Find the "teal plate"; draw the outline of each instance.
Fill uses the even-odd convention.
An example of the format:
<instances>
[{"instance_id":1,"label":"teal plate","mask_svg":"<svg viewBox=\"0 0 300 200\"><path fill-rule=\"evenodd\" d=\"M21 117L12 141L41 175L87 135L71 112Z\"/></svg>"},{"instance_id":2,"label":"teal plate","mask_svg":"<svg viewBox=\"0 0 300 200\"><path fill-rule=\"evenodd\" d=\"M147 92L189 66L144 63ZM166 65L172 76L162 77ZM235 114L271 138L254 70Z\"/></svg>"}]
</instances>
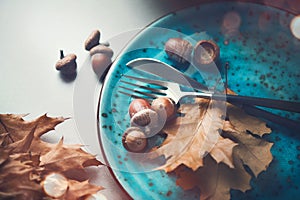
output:
<instances>
[{"instance_id":1,"label":"teal plate","mask_svg":"<svg viewBox=\"0 0 300 200\"><path fill-rule=\"evenodd\" d=\"M200 199L200 192L196 189L185 191L176 184L176 175L153 170L156 166L143 166L142 163L132 158L124 148L121 141L123 132L130 124L128 113L128 108L132 99L119 93L117 89L124 74L139 76L127 67L126 63L136 58L156 58L177 68L189 76L201 82L199 73L193 69L193 65L181 66L168 59L164 51L164 44L170 37L180 37L188 40L194 45L196 41L203 39L213 39L219 46L221 50L219 68L220 72L223 78L225 61L230 63L228 78L230 88L240 94L261 97L299 101L300 75L300 41L293 36L290 30L290 23L294 15L285 11L263 5L251 3L228 2L224 3L219 2L203 4L178 11L165 16L144 29L131 41L114 62L105 79L100 99L99 114L99 139L108 164L112 170L113 174L121 185L133 199ZM263 172L256 178L252 178L251 183L252 189L244 193L236 190L231 190L231 199L295 199L300 193L299 185L300 181L300 133L287 127L268 122L268 126L272 128L272 134L263 137L274 144L271 150L274 158L267 170ZM291 119L300 120L300 114L272 110L271 111Z\"/></svg>"}]
</instances>

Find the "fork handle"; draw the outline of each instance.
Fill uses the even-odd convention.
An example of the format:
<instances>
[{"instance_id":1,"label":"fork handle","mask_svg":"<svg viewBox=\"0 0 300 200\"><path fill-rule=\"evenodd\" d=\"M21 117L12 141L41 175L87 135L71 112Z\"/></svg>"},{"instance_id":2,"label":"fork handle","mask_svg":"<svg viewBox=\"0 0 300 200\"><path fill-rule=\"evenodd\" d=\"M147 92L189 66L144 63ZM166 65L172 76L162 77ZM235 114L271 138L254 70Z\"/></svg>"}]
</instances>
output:
<instances>
[{"instance_id":1,"label":"fork handle","mask_svg":"<svg viewBox=\"0 0 300 200\"><path fill-rule=\"evenodd\" d=\"M265 107L270 108L277 109L294 112L300 113L300 102L294 102L282 100L271 99L267 98L253 97L237 95L230 95L213 94L212 98L217 100L221 100L225 98L226 98L226 101L231 103L234 104L236 103L244 105L252 105Z\"/></svg>"}]
</instances>

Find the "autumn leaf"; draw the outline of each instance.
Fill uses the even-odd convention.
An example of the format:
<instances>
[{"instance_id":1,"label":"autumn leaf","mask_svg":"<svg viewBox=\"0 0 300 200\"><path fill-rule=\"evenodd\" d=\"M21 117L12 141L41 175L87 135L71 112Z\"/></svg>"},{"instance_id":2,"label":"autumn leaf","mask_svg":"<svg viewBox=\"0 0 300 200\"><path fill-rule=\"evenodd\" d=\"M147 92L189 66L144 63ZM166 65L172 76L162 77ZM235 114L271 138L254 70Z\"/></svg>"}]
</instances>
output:
<instances>
[{"instance_id":1,"label":"autumn leaf","mask_svg":"<svg viewBox=\"0 0 300 200\"><path fill-rule=\"evenodd\" d=\"M0 197L4 199L6 198L9 199L40 199L42 195L42 189L39 183L31 180L30 174L34 173L35 169L29 164L25 162L19 160L12 157L9 157L0 167Z\"/></svg>"},{"instance_id":2,"label":"autumn leaf","mask_svg":"<svg viewBox=\"0 0 300 200\"><path fill-rule=\"evenodd\" d=\"M65 120L66 119L61 117L57 118L53 118L49 117L45 114L34 120L30 121L26 121L22 118L26 115L5 114L0 114L0 133L9 133L9 139L10 139L9 143L17 142L18 141L22 139L36 126L35 135L37 137L39 137L51 130L54 130L54 127Z\"/></svg>"},{"instance_id":3,"label":"autumn leaf","mask_svg":"<svg viewBox=\"0 0 300 200\"><path fill-rule=\"evenodd\" d=\"M180 186L185 190L188 190L197 187L200 189L200 200L209 200L230 199L230 189L234 189L239 190L245 192L251 188L250 183L251 177L244 169L241 162L238 160L234 161L235 168L229 168L226 164L222 163L218 163L210 156L206 156L204 160L204 165L195 171L193 171L183 166L175 170L178 178L176 183Z\"/></svg>"},{"instance_id":4,"label":"autumn leaf","mask_svg":"<svg viewBox=\"0 0 300 200\"><path fill-rule=\"evenodd\" d=\"M89 184L88 181L78 182L80 181L73 180L69 180L69 188L65 195L62 199L68 200L71 199L84 199L97 192L103 189L103 187Z\"/></svg>"},{"instance_id":5,"label":"autumn leaf","mask_svg":"<svg viewBox=\"0 0 300 200\"><path fill-rule=\"evenodd\" d=\"M40 137L47 132L54 129L56 125L64 121L64 118L54 118L44 115L32 121L26 121L23 119L24 115L4 114L0 114L0 199L41 199L47 196L41 184L48 174L53 173L63 174L68 179L70 187L65 195L66 199L79 199L95 193L103 188L89 184L84 168L90 166L96 166L101 164L94 156L82 150L82 145L65 145L62 138L57 144L51 144L41 140ZM78 174L83 175L78 178Z\"/></svg>"},{"instance_id":6,"label":"autumn leaf","mask_svg":"<svg viewBox=\"0 0 300 200\"><path fill-rule=\"evenodd\" d=\"M64 145L63 143L63 139L61 139L57 145L47 153L41 156L40 160L41 160L40 166L44 167L46 171L58 171L62 172L67 171L71 169L83 169L84 167L101 165L99 164L102 164L94 158L96 157L87 153L81 149L81 145Z\"/></svg>"},{"instance_id":7,"label":"autumn leaf","mask_svg":"<svg viewBox=\"0 0 300 200\"><path fill-rule=\"evenodd\" d=\"M273 144L262 139L263 138L258 138L245 131L244 132L240 132L236 129L234 127L229 121L227 121L224 126L224 133L227 137L237 141L238 145L234 150L235 153L234 156L241 160L243 164L248 166L254 174L257 177L259 173L260 173L265 170L266 170L273 158L270 150Z\"/></svg>"},{"instance_id":8,"label":"autumn leaf","mask_svg":"<svg viewBox=\"0 0 300 200\"><path fill-rule=\"evenodd\" d=\"M222 109L224 105L220 102L211 101L206 99L201 99L198 104L183 104L178 111L182 114L170 122L164 127L163 131L168 135L162 146L155 151L159 155L164 155L167 160L165 165L158 168L168 172L172 171L177 167L182 164L194 170L196 170L203 165L203 158L208 154L206 153L211 152L213 157L219 162L223 162L232 167L233 166L231 158L232 148L236 145L233 141L224 139L219 135L223 127L223 113ZM220 145L216 145L220 140L224 145L226 142L226 151L220 155L218 149L225 149ZM211 150L215 148L215 151Z\"/></svg>"},{"instance_id":9,"label":"autumn leaf","mask_svg":"<svg viewBox=\"0 0 300 200\"><path fill-rule=\"evenodd\" d=\"M230 190L233 189L239 190L244 192L251 188L250 185L251 176L244 166L248 166L256 178L263 170L266 170L273 158L270 150L273 144L264 140L262 136L271 132L271 129L266 126L266 123L259 119L249 115L239 108L230 104L227 104L226 120L223 114L222 105L210 100L197 98L194 104L182 104L179 109L180 115L172 121L168 122L163 130L167 135L166 140L155 151L159 156L164 155L166 160L165 164L158 168L167 172L175 171L178 177L177 184L186 190L196 187L200 189L200 199L230 199Z\"/></svg>"},{"instance_id":10,"label":"autumn leaf","mask_svg":"<svg viewBox=\"0 0 300 200\"><path fill-rule=\"evenodd\" d=\"M260 119L247 114L246 112L239 108L231 104L227 104L227 113L229 117L229 119L232 125L238 132L242 132L249 131L259 136L264 136L262 135L267 134L271 133L271 129L268 127L267 127L265 122Z\"/></svg>"}]
</instances>

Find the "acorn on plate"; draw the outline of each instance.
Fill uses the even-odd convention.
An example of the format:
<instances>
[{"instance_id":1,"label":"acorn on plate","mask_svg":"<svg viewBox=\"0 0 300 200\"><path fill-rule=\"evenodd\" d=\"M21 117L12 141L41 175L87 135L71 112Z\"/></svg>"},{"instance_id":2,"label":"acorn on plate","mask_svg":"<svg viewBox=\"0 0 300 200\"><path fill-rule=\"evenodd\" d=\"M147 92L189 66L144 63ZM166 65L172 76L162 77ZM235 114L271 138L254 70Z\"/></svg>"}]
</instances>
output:
<instances>
[{"instance_id":1,"label":"acorn on plate","mask_svg":"<svg viewBox=\"0 0 300 200\"><path fill-rule=\"evenodd\" d=\"M167 121L174 117L176 109L176 107L174 103L170 98L166 97L159 97L155 99L154 99L151 104L151 108L159 114L160 120L164 120Z\"/></svg>"},{"instance_id":2,"label":"acorn on plate","mask_svg":"<svg viewBox=\"0 0 300 200\"><path fill-rule=\"evenodd\" d=\"M193 59L194 64L198 66L205 66L213 64L217 62L219 58L220 54L220 49L219 47L214 41L210 40L200 40L195 46L194 48Z\"/></svg>"},{"instance_id":3,"label":"acorn on plate","mask_svg":"<svg viewBox=\"0 0 300 200\"><path fill-rule=\"evenodd\" d=\"M140 128L136 127L128 127L130 128L126 129L122 137L122 143L125 149L131 152L140 153L138 152L143 152L146 148L148 143L147 138L145 134Z\"/></svg>"},{"instance_id":4,"label":"acorn on plate","mask_svg":"<svg viewBox=\"0 0 300 200\"><path fill-rule=\"evenodd\" d=\"M165 44L165 51L168 56L170 59L182 64L183 64L190 61L191 60L191 56L193 49L193 47L190 42L181 38L170 38Z\"/></svg>"}]
</instances>

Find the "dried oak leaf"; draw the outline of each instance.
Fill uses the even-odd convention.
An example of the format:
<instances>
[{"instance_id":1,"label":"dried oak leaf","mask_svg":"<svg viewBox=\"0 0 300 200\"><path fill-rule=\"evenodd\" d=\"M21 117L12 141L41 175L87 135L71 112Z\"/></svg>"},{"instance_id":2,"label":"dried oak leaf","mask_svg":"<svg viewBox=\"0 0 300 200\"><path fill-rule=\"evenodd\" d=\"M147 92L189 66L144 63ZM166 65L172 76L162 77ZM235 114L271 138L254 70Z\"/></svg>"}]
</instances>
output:
<instances>
[{"instance_id":1,"label":"dried oak leaf","mask_svg":"<svg viewBox=\"0 0 300 200\"><path fill-rule=\"evenodd\" d=\"M69 187L66 193L61 199L65 200L78 199L84 199L88 198L91 194L94 194L103 189L103 187L89 184L88 181L85 181L81 182L73 180L69 180Z\"/></svg>"},{"instance_id":2,"label":"dried oak leaf","mask_svg":"<svg viewBox=\"0 0 300 200\"><path fill-rule=\"evenodd\" d=\"M53 171L65 172L72 169L82 169L85 167L92 166L96 166L101 164L102 163L97 160L96 161L95 156L94 156L82 150L81 147L83 145L67 145L63 144L63 139L61 139L57 145L48 152L40 157L40 162L41 160L40 166L45 168L45 172L46 171L54 172Z\"/></svg>"},{"instance_id":3,"label":"dried oak leaf","mask_svg":"<svg viewBox=\"0 0 300 200\"><path fill-rule=\"evenodd\" d=\"M211 101L206 99L200 99L197 104L184 104L178 109L181 115L168 123L163 130L168 136L161 146L155 150L158 156L164 155L166 159L166 164L158 168L170 172L180 165L183 164L191 169L196 170L203 165L203 158L207 155L208 151L218 162L223 162L232 167L233 167L231 156L232 150L236 143L228 139L221 137L220 133L223 127L224 120L223 119L223 110L224 106L222 102Z\"/></svg>"},{"instance_id":4,"label":"dried oak leaf","mask_svg":"<svg viewBox=\"0 0 300 200\"><path fill-rule=\"evenodd\" d=\"M94 156L82 150L80 145L64 145L62 138L58 144L51 144L41 140L40 136L49 131L54 129L56 125L64 121L64 118L52 118L45 115L29 122L22 119L24 115L0 114L0 199L41 199L46 195L43 191L41 184L44 177L51 172L63 173L70 182L71 188L68 192L68 196L72 196L78 199L84 196L88 193L92 194L97 192L101 187L88 184L87 176L84 167L91 166L96 166L101 164ZM79 177L80 180L74 179L74 174L79 174L86 178ZM78 188L81 186L85 189L85 193Z\"/></svg>"},{"instance_id":5,"label":"dried oak leaf","mask_svg":"<svg viewBox=\"0 0 300 200\"><path fill-rule=\"evenodd\" d=\"M24 156L18 155L13 155L8 158L0 167L0 198L3 199L41 199L42 195L42 189L40 185L37 181L31 179L32 175L36 169L30 165L30 159L27 163L20 160L19 159Z\"/></svg>"},{"instance_id":6,"label":"dried oak leaf","mask_svg":"<svg viewBox=\"0 0 300 200\"><path fill-rule=\"evenodd\" d=\"M26 115L4 114L0 114L0 133L9 133L9 143L12 143L22 139L36 126L36 129L34 135L35 137L39 137L51 130L54 130L54 127L58 124L66 120L64 119L66 118L58 117L60 118L55 118L49 117L45 114L34 120L30 121L26 121L22 118Z\"/></svg>"}]
</instances>

